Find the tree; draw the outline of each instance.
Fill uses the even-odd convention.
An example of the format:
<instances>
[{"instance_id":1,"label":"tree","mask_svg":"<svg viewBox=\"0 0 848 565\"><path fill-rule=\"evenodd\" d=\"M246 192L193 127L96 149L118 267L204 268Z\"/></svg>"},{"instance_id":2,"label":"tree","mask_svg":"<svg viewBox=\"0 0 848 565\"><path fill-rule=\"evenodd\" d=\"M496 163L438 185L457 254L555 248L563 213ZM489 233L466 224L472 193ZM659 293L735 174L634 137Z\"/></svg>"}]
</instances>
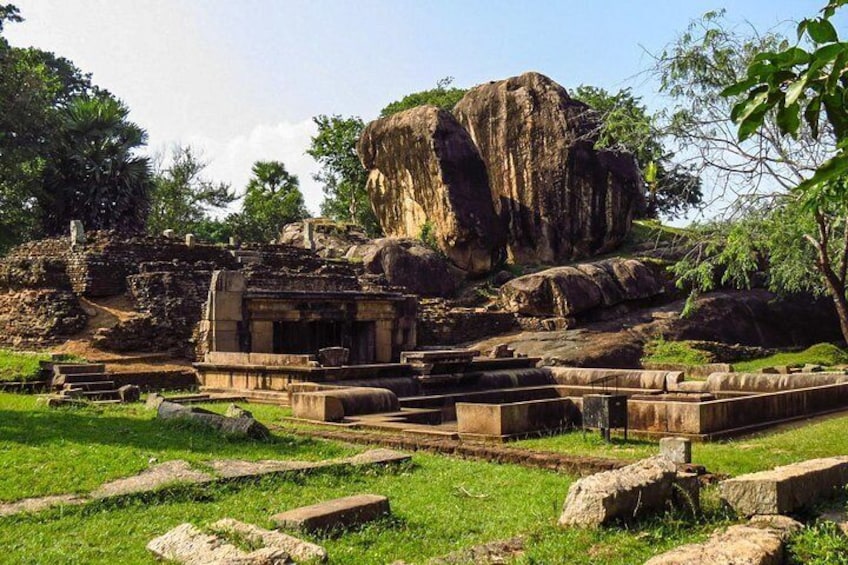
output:
<instances>
[{"instance_id":1,"label":"tree","mask_svg":"<svg viewBox=\"0 0 848 565\"><path fill-rule=\"evenodd\" d=\"M370 236L378 236L381 232L379 223L374 213L366 190L367 172L362 165L356 152L356 144L364 128L364 123L359 117L353 116L346 118L336 115L330 116L320 115L312 119L318 128L318 133L311 138L311 145L307 153L319 163L321 171L312 177L322 184L325 197L321 205L321 214L336 220L351 222L362 226Z\"/></svg>"},{"instance_id":2,"label":"tree","mask_svg":"<svg viewBox=\"0 0 848 565\"><path fill-rule=\"evenodd\" d=\"M208 164L199 159L192 147L177 146L172 151L171 162L168 166L157 171L154 175L150 212L147 223L148 233L157 234L169 228L182 233L194 233L199 236L200 227L208 231L209 212L213 209L220 209L234 201L236 197L227 183L215 183L204 178L202 173Z\"/></svg>"},{"instance_id":3,"label":"tree","mask_svg":"<svg viewBox=\"0 0 848 565\"><path fill-rule=\"evenodd\" d=\"M703 197L700 178L691 172L690 168L673 163L674 153L666 149L663 143L663 134L655 116L649 114L639 97L634 97L629 89L623 89L614 94L597 87L581 85L574 90L573 97L589 105L596 116L599 130L592 133L596 147L627 151L633 154L646 181L647 197L646 216L654 218L661 215L671 219L684 215L690 208L699 206Z\"/></svg>"},{"instance_id":4,"label":"tree","mask_svg":"<svg viewBox=\"0 0 848 565\"><path fill-rule=\"evenodd\" d=\"M75 97L93 94L99 90L91 84L89 75L85 75L68 60L47 52L31 48L25 49L13 47L0 35L0 252L9 246L41 234L39 203L43 197L43 176L45 164L61 126L61 111ZM0 5L0 34L6 23L23 21L14 5Z\"/></svg>"},{"instance_id":5,"label":"tree","mask_svg":"<svg viewBox=\"0 0 848 565\"><path fill-rule=\"evenodd\" d=\"M798 39L807 43L793 46L781 45L781 49L763 50L753 57L744 76L737 77L721 94L734 103L730 116L738 126L738 139L740 143L766 135L779 135L786 139L811 141L820 145L822 159L809 162L806 173L780 202L777 209L766 214L762 223L781 237L767 240L760 246L778 268L777 273L790 269L797 276L787 281L776 276L777 286L791 289L794 281L801 281L808 289L829 295L835 305L844 339L848 342L848 299L846 283L848 276L848 103L848 44L839 41L838 34L830 19L848 0L831 0L818 17L803 20L797 27ZM734 268L736 264L732 256L723 262Z\"/></svg>"},{"instance_id":6,"label":"tree","mask_svg":"<svg viewBox=\"0 0 848 565\"><path fill-rule=\"evenodd\" d=\"M88 229L114 229L126 233L139 233L144 231L149 208L152 180L149 159L136 154L137 150L146 143L146 132L128 119L128 108L104 92L95 97L75 97L62 112L60 131L55 147L49 153L44 172L44 190L41 204L42 226L47 234L66 233L70 219L80 219Z\"/></svg>"},{"instance_id":7,"label":"tree","mask_svg":"<svg viewBox=\"0 0 848 565\"><path fill-rule=\"evenodd\" d=\"M305 206L297 177L286 170L284 164L278 161L257 161L252 168L253 175L247 186L241 214L231 216L228 221L232 223L234 233L243 240L265 242L277 238L283 225L308 217L308 211Z\"/></svg>"},{"instance_id":8,"label":"tree","mask_svg":"<svg viewBox=\"0 0 848 565\"><path fill-rule=\"evenodd\" d=\"M402 111L423 105L433 105L446 110L450 111L465 94L468 90L455 87L451 87L454 78L449 76L438 81L435 88L406 95L401 100L393 102L389 104L381 110L380 117L386 117Z\"/></svg>"},{"instance_id":9,"label":"tree","mask_svg":"<svg viewBox=\"0 0 848 565\"><path fill-rule=\"evenodd\" d=\"M723 11L709 13L691 24L675 43L658 56L653 71L660 82L660 90L670 100L670 108L662 117L678 163L691 166L691 170L712 188L707 202L731 216L758 202L764 206L773 197L785 194L812 173L833 149L833 138L826 135L815 140L808 130L794 138L781 135L775 113L765 115L765 126L753 133L750 138L739 139L731 113L736 100L721 95L724 88L741 80L746 76L748 67L759 53L789 48L787 40L776 32L758 33L754 30L744 33L728 24Z\"/></svg>"}]
</instances>

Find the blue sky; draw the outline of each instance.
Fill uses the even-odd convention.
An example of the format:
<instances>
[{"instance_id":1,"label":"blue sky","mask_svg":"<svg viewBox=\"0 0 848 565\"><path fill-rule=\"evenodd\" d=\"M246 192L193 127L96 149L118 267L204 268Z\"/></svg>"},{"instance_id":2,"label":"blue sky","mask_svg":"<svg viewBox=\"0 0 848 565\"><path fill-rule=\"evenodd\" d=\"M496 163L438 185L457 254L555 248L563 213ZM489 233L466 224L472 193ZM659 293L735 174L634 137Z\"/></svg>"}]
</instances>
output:
<instances>
[{"instance_id":1,"label":"blue sky","mask_svg":"<svg viewBox=\"0 0 848 565\"><path fill-rule=\"evenodd\" d=\"M650 56L674 40L691 20L710 10L726 8L730 21L764 30L780 26L791 32L791 23L820 10L825 0L738 0L732 3L696 0L525 1L363 0L240 0L13 0L27 21L8 26L5 33L13 45L39 47L66 56L131 107L131 118L149 131L151 153L164 153L177 142L203 149L210 177L244 188L251 164L258 159L280 159L299 177L309 207L317 212L321 189L310 177L316 166L304 152L314 131L310 117L321 113L356 114L367 120L376 116L382 107L408 93L432 87L442 77L453 76L457 86L470 86L535 69L568 87L590 84L613 90L630 86L655 110L663 103L655 94L657 85L641 72L651 64ZM837 26L844 29L845 17L838 17Z\"/></svg>"}]
</instances>

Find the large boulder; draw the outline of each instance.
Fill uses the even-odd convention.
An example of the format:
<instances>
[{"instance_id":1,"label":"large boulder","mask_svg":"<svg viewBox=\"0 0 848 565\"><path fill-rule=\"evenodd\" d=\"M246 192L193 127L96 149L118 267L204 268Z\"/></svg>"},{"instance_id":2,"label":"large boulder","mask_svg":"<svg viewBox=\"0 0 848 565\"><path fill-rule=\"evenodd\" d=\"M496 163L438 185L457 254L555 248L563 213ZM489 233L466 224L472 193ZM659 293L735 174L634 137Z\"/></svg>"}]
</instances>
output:
<instances>
[{"instance_id":1,"label":"large boulder","mask_svg":"<svg viewBox=\"0 0 848 565\"><path fill-rule=\"evenodd\" d=\"M433 106L421 106L370 123L363 132L357 148L363 166L369 170L367 189L375 212L387 236L418 238L426 227L431 230L437 245L456 266L472 274L485 274L500 262L504 255L506 234L494 209L485 166L469 135L450 113Z\"/></svg>"},{"instance_id":2,"label":"large boulder","mask_svg":"<svg viewBox=\"0 0 848 565\"><path fill-rule=\"evenodd\" d=\"M496 210L508 226L508 252L510 259L517 263L552 263L599 254L616 248L629 231L633 214L642 204L642 182L640 173L632 155L593 148L599 128L596 113L588 106L569 97L564 88L547 77L531 72L515 77L478 86L470 90L453 109L454 115L470 135L485 162Z\"/></svg>"},{"instance_id":3,"label":"large boulder","mask_svg":"<svg viewBox=\"0 0 848 565\"><path fill-rule=\"evenodd\" d=\"M444 256L416 240L389 238L381 238L351 248L346 256L350 260L361 261L366 272L373 274L383 274L390 285L403 287L416 294L427 297L448 297L453 295L462 277L462 272L451 266Z\"/></svg>"},{"instance_id":4,"label":"large boulder","mask_svg":"<svg viewBox=\"0 0 848 565\"><path fill-rule=\"evenodd\" d=\"M615 258L609 260L548 269L516 278L503 285L500 290L500 301L507 310L523 315L542 316L572 317L596 308L613 306L622 302L649 298L662 294L665 288L664 281L639 260Z\"/></svg>"}]
</instances>

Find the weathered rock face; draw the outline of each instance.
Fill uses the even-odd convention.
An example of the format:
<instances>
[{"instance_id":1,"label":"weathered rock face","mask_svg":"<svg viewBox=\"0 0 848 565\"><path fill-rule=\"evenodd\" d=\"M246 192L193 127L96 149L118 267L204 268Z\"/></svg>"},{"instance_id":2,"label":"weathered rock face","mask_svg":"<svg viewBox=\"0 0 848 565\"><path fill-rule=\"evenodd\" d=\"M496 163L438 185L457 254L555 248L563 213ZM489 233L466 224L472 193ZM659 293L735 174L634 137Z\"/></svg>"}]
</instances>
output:
<instances>
[{"instance_id":1,"label":"weathered rock face","mask_svg":"<svg viewBox=\"0 0 848 565\"><path fill-rule=\"evenodd\" d=\"M473 274L483 274L499 263L503 257L506 234L493 207L485 165L468 134L450 113L433 106L421 106L370 123L362 134L357 149L364 167L370 171L367 188L372 204L386 235L400 237L418 237L426 223L432 226L438 246L456 266Z\"/></svg>"},{"instance_id":2,"label":"weathered rock face","mask_svg":"<svg viewBox=\"0 0 848 565\"><path fill-rule=\"evenodd\" d=\"M406 239L382 238L351 248L346 257L350 259L361 259L366 272L373 274L382 274L391 285L404 287L413 293L428 297L447 297L453 295L462 277L458 269L452 268L442 255L417 241Z\"/></svg>"},{"instance_id":3,"label":"weathered rock face","mask_svg":"<svg viewBox=\"0 0 848 565\"><path fill-rule=\"evenodd\" d=\"M642 203L642 184L640 174L632 155L593 149L597 124L588 106L569 97L565 89L547 77L533 72L504 80L481 85L470 90L453 110L458 121L467 130L485 162L495 207L508 227L508 250L510 258L517 263L551 263L606 252L618 246L629 230L634 212Z\"/></svg>"},{"instance_id":4,"label":"weathered rock face","mask_svg":"<svg viewBox=\"0 0 848 565\"><path fill-rule=\"evenodd\" d=\"M664 293L664 281L653 273L646 265L637 260L616 258L610 260L549 269L516 278L501 286L500 301L507 310L523 315L571 317L599 307L608 307L624 302L652 297Z\"/></svg>"},{"instance_id":5,"label":"weathered rock face","mask_svg":"<svg viewBox=\"0 0 848 565\"><path fill-rule=\"evenodd\" d=\"M664 508L671 498L676 474L676 466L663 456L649 458L616 470L599 473L583 478L573 483L569 489L559 524L565 526L599 526L616 519L628 519Z\"/></svg>"}]
</instances>

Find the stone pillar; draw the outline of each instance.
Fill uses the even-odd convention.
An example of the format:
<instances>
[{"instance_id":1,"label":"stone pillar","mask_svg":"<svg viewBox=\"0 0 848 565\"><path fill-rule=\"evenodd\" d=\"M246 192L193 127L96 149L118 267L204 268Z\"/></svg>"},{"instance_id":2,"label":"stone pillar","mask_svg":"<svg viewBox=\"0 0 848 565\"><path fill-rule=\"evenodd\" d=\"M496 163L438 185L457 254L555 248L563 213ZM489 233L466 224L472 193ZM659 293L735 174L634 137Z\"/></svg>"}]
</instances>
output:
<instances>
[{"instance_id":1,"label":"stone pillar","mask_svg":"<svg viewBox=\"0 0 848 565\"><path fill-rule=\"evenodd\" d=\"M314 251L315 250L314 231L314 225L312 221L308 220L303 220L303 242L304 248Z\"/></svg>"},{"instance_id":2,"label":"stone pillar","mask_svg":"<svg viewBox=\"0 0 848 565\"><path fill-rule=\"evenodd\" d=\"M223 270L213 272L205 315L205 319L209 321L209 334L210 344L209 351L240 352L239 323L243 321L243 297L246 287L243 274L238 271L227 271Z\"/></svg>"},{"instance_id":3,"label":"stone pillar","mask_svg":"<svg viewBox=\"0 0 848 565\"><path fill-rule=\"evenodd\" d=\"M172 229L167 229L162 232L163 236L168 239L173 239L175 236L175 231Z\"/></svg>"},{"instance_id":4,"label":"stone pillar","mask_svg":"<svg viewBox=\"0 0 848 565\"><path fill-rule=\"evenodd\" d=\"M239 243L238 238L237 238L233 236L229 238L229 246L232 247L238 247Z\"/></svg>"},{"instance_id":5,"label":"stone pillar","mask_svg":"<svg viewBox=\"0 0 848 565\"><path fill-rule=\"evenodd\" d=\"M86 239L85 236L84 226L80 220L72 220L70 223L70 232L71 246L73 247L79 245L85 244Z\"/></svg>"},{"instance_id":6,"label":"stone pillar","mask_svg":"<svg viewBox=\"0 0 848 565\"><path fill-rule=\"evenodd\" d=\"M376 362L381 363L388 363L392 361L393 345L393 320L377 320L375 324L375 351Z\"/></svg>"},{"instance_id":7,"label":"stone pillar","mask_svg":"<svg viewBox=\"0 0 848 565\"><path fill-rule=\"evenodd\" d=\"M273 353L273 321L254 320L250 322L251 344L251 352L256 353Z\"/></svg>"},{"instance_id":8,"label":"stone pillar","mask_svg":"<svg viewBox=\"0 0 848 565\"><path fill-rule=\"evenodd\" d=\"M196 239L194 235L195 234L188 233L190 234L186 234L185 239L186 246L189 248L193 248L194 247L196 243Z\"/></svg>"}]
</instances>

